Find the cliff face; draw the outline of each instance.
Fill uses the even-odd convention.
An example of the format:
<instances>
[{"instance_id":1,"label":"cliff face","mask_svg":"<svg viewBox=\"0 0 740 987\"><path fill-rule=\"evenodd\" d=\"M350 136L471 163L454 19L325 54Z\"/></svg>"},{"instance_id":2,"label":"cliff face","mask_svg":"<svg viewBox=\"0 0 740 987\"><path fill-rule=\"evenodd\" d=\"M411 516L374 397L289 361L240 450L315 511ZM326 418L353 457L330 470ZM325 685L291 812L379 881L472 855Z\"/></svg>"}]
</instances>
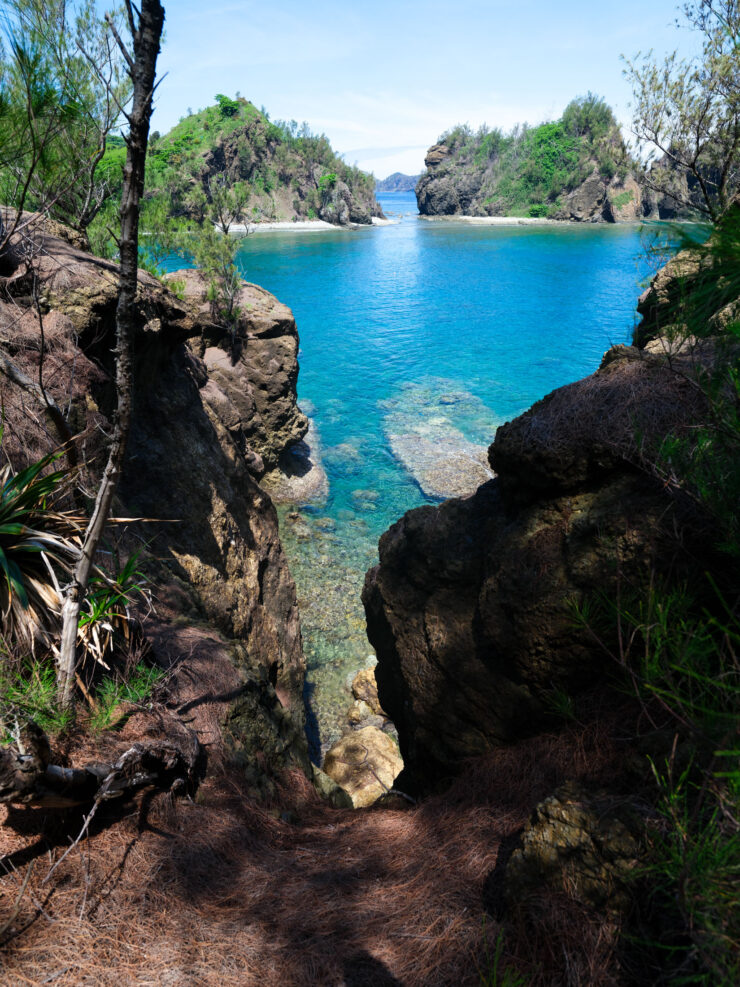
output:
<instances>
[{"instance_id":1,"label":"cliff face","mask_svg":"<svg viewBox=\"0 0 740 987\"><path fill-rule=\"evenodd\" d=\"M230 100L220 97L220 104L183 118L169 133L152 139L147 167L147 195L154 196L162 189L173 199L174 210L197 218L205 198L210 200L213 187L237 188L246 201L245 217L249 222L317 218L339 225L354 223L369 224L373 216L382 217L383 213L376 199L372 176L344 162L332 149L327 138L283 123L275 123L245 99Z\"/></svg>"},{"instance_id":2,"label":"cliff face","mask_svg":"<svg viewBox=\"0 0 740 987\"><path fill-rule=\"evenodd\" d=\"M380 541L380 565L367 574L363 595L370 639L378 654L377 678L381 705L397 725L408 784L424 791L458 770L462 760L546 727L557 695L571 694L609 678L614 662L574 616L573 606L598 592L614 599L618 587L636 586L651 566L680 566L673 531L673 506L659 484L633 465L638 460L637 436L647 431L657 437L688 425L701 412L702 400L686 376L687 368L626 346L610 350L597 374L553 392L524 415L499 429L488 456L497 476L468 498L410 511Z\"/></svg>"},{"instance_id":3,"label":"cliff face","mask_svg":"<svg viewBox=\"0 0 740 987\"><path fill-rule=\"evenodd\" d=\"M187 273L183 300L140 271L140 325L135 342L136 355L134 417L119 494L123 514L166 520L142 527L150 572L164 598L179 598L185 615L208 619L223 635L240 679L265 697L268 709L281 708L298 725L291 746L280 754L305 764L302 692L304 664L294 584L279 540L276 511L256 479L287 445L302 439L307 423L295 404L297 333L290 311L255 285L243 288L242 315L234 341L212 323L197 276ZM87 430L78 444L87 464L86 485L92 489L104 458L104 442L114 398L110 376L117 285L115 265L94 258L55 236L37 235L45 339L44 378L48 392L62 408L71 403L69 418L74 432ZM11 335L4 348L18 368L38 379L39 321L28 303L22 265L1 285L0 322ZM56 442L35 411L29 416L29 397L2 378L8 419L4 447L17 461Z\"/></svg>"},{"instance_id":4,"label":"cliff face","mask_svg":"<svg viewBox=\"0 0 740 987\"><path fill-rule=\"evenodd\" d=\"M598 124L588 125L580 121L583 110L582 102L575 101L565 112L561 121L517 130L508 135L483 129L476 134L464 127L456 127L429 149L425 161L427 171L420 176L416 189L418 207L421 214L429 216L526 216L585 222L613 222L638 220L654 212L656 206L639 185L639 166L630 158L610 109L604 105L599 109L602 117Z\"/></svg>"}]
</instances>

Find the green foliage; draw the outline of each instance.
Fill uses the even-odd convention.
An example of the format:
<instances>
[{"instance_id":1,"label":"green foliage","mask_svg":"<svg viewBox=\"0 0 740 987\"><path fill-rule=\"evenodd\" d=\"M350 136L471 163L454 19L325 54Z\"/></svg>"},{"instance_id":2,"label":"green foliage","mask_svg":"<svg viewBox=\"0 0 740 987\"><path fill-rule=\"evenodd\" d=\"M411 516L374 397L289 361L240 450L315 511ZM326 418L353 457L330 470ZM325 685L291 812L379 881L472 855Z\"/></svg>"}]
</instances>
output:
<instances>
[{"instance_id":1,"label":"green foliage","mask_svg":"<svg viewBox=\"0 0 740 987\"><path fill-rule=\"evenodd\" d=\"M63 493L68 474L64 470L48 471L59 455L48 455L15 474L8 463L0 472L0 616L4 636L12 644L22 644L31 649L39 642L49 647L58 626L60 597L57 573L71 573L78 557L83 521L69 512L56 509L55 504Z\"/></svg>"},{"instance_id":2,"label":"green foliage","mask_svg":"<svg viewBox=\"0 0 740 987\"><path fill-rule=\"evenodd\" d=\"M724 788L721 801L703 796L698 783L692 779L691 765L678 773L672 759L668 759L662 769L654 768L654 775L660 792L659 807L666 824L663 830L654 835L651 850L652 861L648 871L654 894L662 891L664 899L672 903L684 928L690 931L690 940L683 949L674 945L667 959L676 970L672 983L703 985L707 987L740 983L740 832L733 815L740 806L740 771L734 785ZM731 753L736 766L739 751Z\"/></svg>"},{"instance_id":3,"label":"green foliage","mask_svg":"<svg viewBox=\"0 0 740 987\"><path fill-rule=\"evenodd\" d=\"M722 550L740 562L740 215L735 212L727 214L704 245L689 241L683 232L676 231L678 242L691 252L694 261L691 273L678 279L675 300L667 333L676 342L715 337L713 362L710 368L697 371L697 381L706 395L708 407L706 419L685 436L670 435L665 438L652 464L655 471L668 486L689 496L715 521Z\"/></svg>"},{"instance_id":4,"label":"green foliage","mask_svg":"<svg viewBox=\"0 0 740 987\"><path fill-rule=\"evenodd\" d=\"M486 970L478 970L481 987L527 987L527 979L504 962L504 940L503 933L499 931L494 948L493 956L491 956L487 938L484 938L484 945L486 964Z\"/></svg>"},{"instance_id":5,"label":"green foliage","mask_svg":"<svg viewBox=\"0 0 740 987\"><path fill-rule=\"evenodd\" d=\"M738 121L740 117L740 4L735 0L688 0L682 7L685 25L696 32L695 56L681 60L675 51L658 60L651 51L625 60L625 73L633 89L633 131L650 162L662 161L665 166L651 169L646 176L646 184L659 194L669 196L680 208L701 212L714 223L725 213L740 185L740 143L738 139ZM694 191L685 182L688 173L692 180Z\"/></svg>"},{"instance_id":6,"label":"green foliage","mask_svg":"<svg viewBox=\"0 0 740 987\"><path fill-rule=\"evenodd\" d=\"M78 628L78 639L85 653L107 668L105 659L117 646L125 648L130 644L130 619L129 605L135 597L144 596L146 579L138 566L139 552L131 555L119 573L111 578L101 568L90 578L83 608L80 613Z\"/></svg>"},{"instance_id":7,"label":"green foliage","mask_svg":"<svg viewBox=\"0 0 740 987\"><path fill-rule=\"evenodd\" d=\"M333 173L328 173L320 177L318 183L321 194L328 193L337 184L337 175L334 171Z\"/></svg>"},{"instance_id":8,"label":"green foliage","mask_svg":"<svg viewBox=\"0 0 740 987\"><path fill-rule=\"evenodd\" d=\"M0 663L0 743L12 743L15 723L33 719L45 733L54 735L62 732L73 723L71 714L60 709L57 700L57 687L55 671L51 664L26 659L19 665ZM105 675L88 695L90 701L89 728L95 733L116 727L126 716L120 710L124 704L141 705L147 701L156 687L165 678L162 670L140 662L124 674Z\"/></svg>"},{"instance_id":9,"label":"green foliage","mask_svg":"<svg viewBox=\"0 0 740 987\"><path fill-rule=\"evenodd\" d=\"M139 663L124 676L105 676L94 693L90 719L90 727L95 733L116 726L122 704L140 705L146 702L157 685L162 681L164 674L161 669L143 663Z\"/></svg>"},{"instance_id":10,"label":"green foliage","mask_svg":"<svg viewBox=\"0 0 740 987\"><path fill-rule=\"evenodd\" d=\"M193 237L189 245L196 263L209 281L208 298L211 303L214 318L225 326L234 340L240 310L236 302L242 283L241 277L235 263L235 257L239 239L216 232L211 226L206 226Z\"/></svg>"},{"instance_id":11,"label":"green foliage","mask_svg":"<svg viewBox=\"0 0 740 987\"><path fill-rule=\"evenodd\" d=\"M131 93L126 68L106 22L99 18L93 0L80 0L68 4L60 0L7 0L5 16L0 24L0 41L5 35L5 45L0 45L0 200L18 210L25 208L46 212L84 231L115 189L108 175L97 167L106 152L106 141Z\"/></svg>"},{"instance_id":12,"label":"green foliage","mask_svg":"<svg viewBox=\"0 0 740 987\"><path fill-rule=\"evenodd\" d=\"M222 94L216 94L216 99L220 115L228 118L236 116L238 114L240 106L238 101L230 99Z\"/></svg>"},{"instance_id":13,"label":"green foliage","mask_svg":"<svg viewBox=\"0 0 740 987\"><path fill-rule=\"evenodd\" d=\"M663 824L653 831L646 871L652 894L674 909L673 921L684 933L682 944L673 944L665 962L677 972L670 982L708 985L737 983L740 976L740 744L736 730L740 702L740 618L715 589L715 610L700 606L685 588L652 587L633 608L623 608L618 612L624 638L632 644L622 656L644 701L657 703L671 716L676 734L672 752L661 765L651 765L658 790L658 807Z\"/></svg>"},{"instance_id":14,"label":"green foliage","mask_svg":"<svg viewBox=\"0 0 740 987\"><path fill-rule=\"evenodd\" d=\"M561 119L561 123L565 131L570 135L576 137L588 137L593 141L598 141L609 135L618 125L611 109L604 100L589 91L586 96L579 97L570 102L564 111Z\"/></svg>"},{"instance_id":15,"label":"green foliage","mask_svg":"<svg viewBox=\"0 0 740 987\"><path fill-rule=\"evenodd\" d=\"M72 714L59 708L57 701L57 684L54 666L27 659L19 667L7 662L7 655L0 664L0 743L11 743L13 739L11 731L16 721L33 720L47 733L58 734L72 723Z\"/></svg>"},{"instance_id":16,"label":"green foliage","mask_svg":"<svg viewBox=\"0 0 740 987\"><path fill-rule=\"evenodd\" d=\"M633 191L628 189L621 192L614 196L611 200L613 207L619 210L634 200L634 195Z\"/></svg>"},{"instance_id":17,"label":"green foliage","mask_svg":"<svg viewBox=\"0 0 740 987\"><path fill-rule=\"evenodd\" d=\"M618 658L651 720L657 718L674 738L671 752L651 762L659 821L649 832L650 849L644 875L665 927L674 931L667 944L650 944L663 955L667 983L704 985L733 984L740 981L740 738L737 727L740 704L740 375L740 216L728 212L704 245L674 231L674 240L688 251L676 260L678 276L667 294L673 300L665 317L674 344L695 348L697 339L713 338L694 368L677 367L691 387L701 389L707 402L702 418L688 432L666 436L656 451L643 445L643 465L688 506L693 500L695 523L714 536L707 546L710 571L682 584L654 579L618 603L602 600L601 627L597 627L593 607L582 619L599 641L619 640Z\"/></svg>"}]
</instances>

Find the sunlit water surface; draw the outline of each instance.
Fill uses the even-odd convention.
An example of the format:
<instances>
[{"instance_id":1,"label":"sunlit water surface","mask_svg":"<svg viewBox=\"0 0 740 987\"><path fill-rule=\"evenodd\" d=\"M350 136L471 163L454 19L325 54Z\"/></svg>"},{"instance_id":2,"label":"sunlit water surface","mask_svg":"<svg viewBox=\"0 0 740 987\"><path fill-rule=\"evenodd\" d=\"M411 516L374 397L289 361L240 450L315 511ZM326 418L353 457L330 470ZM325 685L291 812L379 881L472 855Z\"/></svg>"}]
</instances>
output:
<instances>
[{"instance_id":1,"label":"sunlit water surface","mask_svg":"<svg viewBox=\"0 0 740 987\"><path fill-rule=\"evenodd\" d=\"M331 743L341 732L353 673L373 661L359 596L365 572L376 561L378 537L408 509L431 502L391 451L387 435L396 421L447 421L470 441L489 445L497 425L515 416L552 389L592 372L609 345L627 341L634 323L635 303L647 269L638 229L630 226L482 227L418 219L413 194L385 196L382 207L400 221L396 225L352 231L262 234L249 237L239 249L238 262L245 278L264 286L294 310L300 335L299 404L315 420L330 486L327 502L281 510L281 533L298 589L308 673L306 693L316 750Z\"/></svg>"}]
</instances>

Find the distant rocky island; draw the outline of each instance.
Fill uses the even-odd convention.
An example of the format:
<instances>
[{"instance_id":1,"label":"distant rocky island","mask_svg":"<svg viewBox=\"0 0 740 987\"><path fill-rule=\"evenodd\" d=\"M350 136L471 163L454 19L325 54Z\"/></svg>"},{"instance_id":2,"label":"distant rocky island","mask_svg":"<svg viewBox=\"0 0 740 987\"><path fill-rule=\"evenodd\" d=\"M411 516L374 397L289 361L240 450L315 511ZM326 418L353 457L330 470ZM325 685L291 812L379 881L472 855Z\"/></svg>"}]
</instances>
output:
<instances>
[{"instance_id":1,"label":"distant rocky island","mask_svg":"<svg viewBox=\"0 0 740 987\"><path fill-rule=\"evenodd\" d=\"M484 126L474 133L467 125L454 127L429 148L425 161L427 170L421 175L415 190L421 216L522 217L584 222L619 222L653 218L676 218L675 201L648 193L642 182L643 168L627 149L611 107L590 93L571 102L558 120L534 127L518 125L508 134Z\"/></svg>"},{"instance_id":2,"label":"distant rocky island","mask_svg":"<svg viewBox=\"0 0 740 987\"><path fill-rule=\"evenodd\" d=\"M409 192L413 192L421 176L421 175L410 176L400 172L395 172L384 179L376 180L376 184L375 189L377 194Z\"/></svg>"}]
</instances>

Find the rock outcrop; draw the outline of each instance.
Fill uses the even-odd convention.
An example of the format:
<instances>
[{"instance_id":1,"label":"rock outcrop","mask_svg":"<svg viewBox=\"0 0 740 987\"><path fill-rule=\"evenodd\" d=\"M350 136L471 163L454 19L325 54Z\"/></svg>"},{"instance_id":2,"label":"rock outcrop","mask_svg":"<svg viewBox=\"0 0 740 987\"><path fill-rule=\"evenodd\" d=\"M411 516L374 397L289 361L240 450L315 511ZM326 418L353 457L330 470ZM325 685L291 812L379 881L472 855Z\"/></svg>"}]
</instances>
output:
<instances>
[{"instance_id":1,"label":"rock outcrop","mask_svg":"<svg viewBox=\"0 0 740 987\"><path fill-rule=\"evenodd\" d=\"M613 596L619 587L637 583L652 564L669 566L678 550L671 531L673 505L660 486L637 463L648 451L638 447L638 436L679 432L700 414L704 400L687 377L690 368L628 347L615 347L593 376L555 391L517 419L499 429L488 456L498 478L482 485L473 496L409 512L379 540L380 565L368 573L363 594L370 639L379 657L376 672L380 702L397 727L404 764L404 784L427 790L455 771L462 760L541 729L548 722L554 694L575 692L605 679L616 664L574 616L573 607L597 591Z\"/></svg>"},{"instance_id":2,"label":"rock outcrop","mask_svg":"<svg viewBox=\"0 0 740 987\"><path fill-rule=\"evenodd\" d=\"M640 834L643 829L639 819L625 806L624 799L617 800L603 792L592 793L576 783L566 783L536 807L507 863L504 879L505 896L511 906L521 905L528 895L546 885L559 892L568 890L570 894L593 908L619 910L628 907L631 900L628 888L630 879L638 864Z\"/></svg>"},{"instance_id":3,"label":"rock outcrop","mask_svg":"<svg viewBox=\"0 0 740 987\"><path fill-rule=\"evenodd\" d=\"M196 275L186 272L183 299L141 271L138 304L141 319L136 338L134 415L119 492L121 513L162 520L146 524L141 533L151 578L169 595L180 593L183 610L212 622L231 642L232 657L244 682L230 721L244 722L238 708L245 706L276 723L273 749L285 764L292 748L298 763L306 765L302 693L304 666L295 588L280 542L275 508L255 477L291 443L300 440L308 424L295 403L297 336L290 311L257 286L243 287L243 312L233 338L213 323ZM69 428L83 434L77 443L81 460L88 464L86 484L93 488L104 459L104 443L114 399L110 376L117 286L116 267L40 230L35 235L46 345L43 375L47 391L60 407L70 405ZM31 378L39 379L39 316L28 306L25 268L20 265L0 283L0 324L8 357ZM5 377L0 379L7 415L4 451L18 461L59 441L34 414L25 413L29 398ZM259 743L254 735L244 738L245 744Z\"/></svg>"},{"instance_id":4,"label":"rock outcrop","mask_svg":"<svg viewBox=\"0 0 740 987\"><path fill-rule=\"evenodd\" d=\"M346 164L331 148L326 137L292 132L287 127L272 122L250 102L239 96L224 114L217 106L208 107L180 121L172 130L151 142L147 176L147 191L155 194L164 186L175 210L197 218L202 205L201 194L211 201L212 187L239 188L248 196L248 206L239 222L283 221L319 218L336 225L370 224L373 217L383 218L383 212L376 198L372 176Z\"/></svg>"},{"instance_id":5,"label":"rock outcrop","mask_svg":"<svg viewBox=\"0 0 740 987\"><path fill-rule=\"evenodd\" d=\"M468 127L455 127L428 150L425 160L426 170L419 178L415 191L421 216L468 216L479 217L526 216L573 222L608 223L640 220L648 216L662 216L653 197L640 181L643 172L638 162L631 157L609 108L603 106L604 121L596 130L575 126L566 116L580 101L574 101L559 121L504 134L484 129L475 134Z\"/></svg>"},{"instance_id":6,"label":"rock outcrop","mask_svg":"<svg viewBox=\"0 0 740 987\"><path fill-rule=\"evenodd\" d=\"M190 345L202 360L208 373L208 380L200 391L214 424L231 442L245 459L254 465L252 471L257 475L275 469L283 453L304 438L308 430L308 420L296 404L298 335L292 311L258 285L244 283L236 300L239 315L233 336L212 320L211 304L207 299L207 283L197 270L180 270L167 275L167 282L178 287L187 303L195 312L201 333Z\"/></svg>"}]
</instances>

